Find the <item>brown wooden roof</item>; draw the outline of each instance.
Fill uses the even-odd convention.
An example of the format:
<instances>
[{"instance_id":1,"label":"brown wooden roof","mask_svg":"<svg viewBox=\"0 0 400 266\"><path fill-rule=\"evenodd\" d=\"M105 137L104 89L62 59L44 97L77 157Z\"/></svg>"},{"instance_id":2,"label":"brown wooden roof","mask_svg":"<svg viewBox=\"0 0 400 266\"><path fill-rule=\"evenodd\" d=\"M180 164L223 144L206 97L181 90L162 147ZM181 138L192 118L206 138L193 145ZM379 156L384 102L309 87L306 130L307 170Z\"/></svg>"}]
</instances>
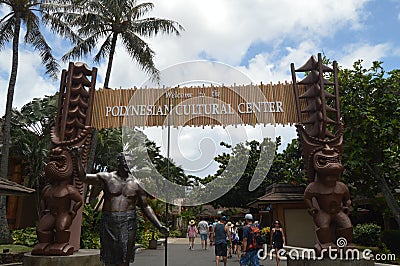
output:
<instances>
[{"instance_id":1,"label":"brown wooden roof","mask_svg":"<svg viewBox=\"0 0 400 266\"><path fill-rule=\"evenodd\" d=\"M10 181L6 179L0 178L0 195L12 195L23 196L27 196L35 192L35 190L31 188L26 187L17 183Z\"/></svg>"},{"instance_id":2,"label":"brown wooden roof","mask_svg":"<svg viewBox=\"0 0 400 266\"><path fill-rule=\"evenodd\" d=\"M304 201L304 193L305 187L301 186L295 186L288 184L273 184L266 189L266 194L260 197L256 200L248 204L248 206L254 208L258 208L258 204L267 203L281 203L296 202L300 202Z\"/></svg>"}]
</instances>

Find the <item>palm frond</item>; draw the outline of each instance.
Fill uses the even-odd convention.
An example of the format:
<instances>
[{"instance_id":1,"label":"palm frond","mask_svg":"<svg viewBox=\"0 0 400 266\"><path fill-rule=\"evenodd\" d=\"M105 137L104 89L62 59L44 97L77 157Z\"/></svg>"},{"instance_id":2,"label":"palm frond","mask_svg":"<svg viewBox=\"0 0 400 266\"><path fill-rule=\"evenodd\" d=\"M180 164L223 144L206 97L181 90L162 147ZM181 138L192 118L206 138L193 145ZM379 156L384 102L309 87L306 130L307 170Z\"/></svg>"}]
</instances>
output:
<instances>
[{"instance_id":1,"label":"palm frond","mask_svg":"<svg viewBox=\"0 0 400 266\"><path fill-rule=\"evenodd\" d=\"M154 4L152 3L143 3L139 4L130 9L130 15L131 19L135 20L141 17L145 14L152 10L154 8Z\"/></svg>"},{"instance_id":2,"label":"palm frond","mask_svg":"<svg viewBox=\"0 0 400 266\"><path fill-rule=\"evenodd\" d=\"M137 20L132 26L132 30L136 33L142 36L151 37L156 35L159 33L163 33L167 34L174 33L178 36L180 35L180 31L183 31L184 29L180 24L174 21L170 20L154 18L145 18L147 19Z\"/></svg>"},{"instance_id":3,"label":"palm frond","mask_svg":"<svg viewBox=\"0 0 400 266\"><path fill-rule=\"evenodd\" d=\"M149 46L149 45L133 32L128 31L122 34L122 41L124 46L128 53L134 60L138 62L139 66L147 73L150 74L153 80L158 82L160 78L159 75L159 70L156 68L153 60L154 56L154 52Z\"/></svg>"},{"instance_id":4,"label":"palm frond","mask_svg":"<svg viewBox=\"0 0 400 266\"><path fill-rule=\"evenodd\" d=\"M15 19L13 16L6 21L2 23L0 23L0 50L4 47L5 43L10 42L13 38L14 35Z\"/></svg>"},{"instance_id":5,"label":"palm frond","mask_svg":"<svg viewBox=\"0 0 400 266\"><path fill-rule=\"evenodd\" d=\"M61 36L65 37L73 42L77 42L81 39L79 35L74 32L71 28L69 23L64 21L69 21L62 18L48 13L43 13L42 18L43 24L49 27L51 31Z\"/></svg>"},{"instance_id":6,"label":"palm frond","mask_svg":"<svg viewBox=\"0 0 400 266\"><path fill-rule=\"evenodd\" d=\"M73 58L79 58L85 55L90 54L97 44L99 39L106 35L106 32L99 32L98 34L94 34L90 37L86 39L80 41L70 50L62 57L62 61L67 61Z\"/></svg>"},{"instance_id":7,"label":"palm frond","mask_svg":"<svg viewBox=\"0 0 400 266\"><path fill-rule=\"evenodd\" d=\"M49 74L52 78L56 79L58 74L59 68L60 67L56 60L53 56L51 47L47 43L39 28L39 20L37 16L33 12L29 12L26 16L26 20L24 22L26 23L27 29L24 39L26 43L32 44L33 48L38 51L42 60L42 64L44 64L46 69L46 74Z\"/></svg>"},{"instance_id":8,"label":"palm frond","mask_svg":"<svg viewBox=\"0 0 400 266\"><path fill-rule=\"evenodd\" d=\"M95 56L93 60L95 63L99 63L101 60L103 58L109 55L111 48L112 34L110 34L106 39L100 48L98 52Z\"/></svg>"},{"instance_id":9,"label":"palm frond","mask_svg":"<svg viewBox=\"0 0 400 266\"><path fill-rule=\"evenodd\" d=\"M78 26L80 28L76 31L80 36L87 37L88 37L99 32L108 31L106 30L111 30L111 22L109 23L102 17L95 14L90 13L82 15L71 22L74 26ZM106 18L107 21L110 18Z\"/></svg>"}]
</instances>

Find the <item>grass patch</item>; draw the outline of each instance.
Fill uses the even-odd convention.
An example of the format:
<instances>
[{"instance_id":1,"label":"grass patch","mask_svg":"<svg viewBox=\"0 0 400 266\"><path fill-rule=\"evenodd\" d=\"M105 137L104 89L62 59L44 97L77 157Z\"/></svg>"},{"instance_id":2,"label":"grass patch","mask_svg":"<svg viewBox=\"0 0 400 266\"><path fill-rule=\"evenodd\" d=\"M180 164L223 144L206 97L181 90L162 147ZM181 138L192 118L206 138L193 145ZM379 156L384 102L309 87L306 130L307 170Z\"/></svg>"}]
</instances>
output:
<instances>
[{"instance_id":1,"label":"grass patch","mask_svg":"<svg viewBox=\"0 0 400 266\"><path fill-rule=\"evenodd\" d=\"M11 245L0 245L0 253L3 253L4 248L5 249L9 249L9 253L15 253L26 252L30 252L32 249L32 247L30 247L22 245L15 245L9 244Z\"/></svg>"}]
</instances>

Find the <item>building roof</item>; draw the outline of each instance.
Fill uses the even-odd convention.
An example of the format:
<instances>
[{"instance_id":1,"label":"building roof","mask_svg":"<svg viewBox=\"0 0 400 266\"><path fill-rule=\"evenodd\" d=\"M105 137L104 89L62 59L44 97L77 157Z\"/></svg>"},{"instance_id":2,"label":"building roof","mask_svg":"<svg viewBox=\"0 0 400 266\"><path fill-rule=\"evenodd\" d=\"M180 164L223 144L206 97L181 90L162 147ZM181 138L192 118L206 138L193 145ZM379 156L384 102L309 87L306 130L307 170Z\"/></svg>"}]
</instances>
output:
<instances>
[{"instance_id":1,"label":"building roof","mask_svg":"<svg viewBox=\"0 0 400 266\"><path fill-rule=\"evenodd\" d=\"M304 194L305 186L295 186L288 184L273 184L266 189L266 194L260 197L256 200L248 204L248 206L254 208L258 208L258 204L267 203L283 203L296 202L300 202L304 201Z\"/></svg>"},{"instance_id":2,"label":"building roof","mask_svg":"<svg viewBox=\"0 0 400 266\"><path fill-rule=\"evenodd\" d=\"M232 208L225 208L227 207L221 208L215 208L211 205L202 205L203 212L199 215L199 217L204 218L215 218L220 217L223 215L229 216L230 219L235 218L243 218L245 213L249 213L249 209L245 208L236 207Z\"/></svg>"},{"instance_id":3,"label":"building roof","mask_svg":"<svg viewBox=\"0 0 400 266\"><path fill-rule=\"evenodd\" d=\"M6 179L0 178L0 195L10 195L23 196L27 196L35 192L35 190L31 188L26 187L17 183L10 181Z\"/></svg>"}]
</instances>

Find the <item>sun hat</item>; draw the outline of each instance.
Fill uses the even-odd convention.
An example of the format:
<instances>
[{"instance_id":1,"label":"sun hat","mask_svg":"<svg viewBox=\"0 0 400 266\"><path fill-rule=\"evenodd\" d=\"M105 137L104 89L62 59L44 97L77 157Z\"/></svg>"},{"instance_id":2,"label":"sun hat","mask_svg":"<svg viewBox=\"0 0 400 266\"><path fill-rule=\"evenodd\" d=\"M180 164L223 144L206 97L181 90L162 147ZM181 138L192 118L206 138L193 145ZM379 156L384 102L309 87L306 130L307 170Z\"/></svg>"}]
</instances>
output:
<instances>
[{"instance_id":1,"label":"sun hat","mask_svg":"<svg viewBox=\"0 0 400 266\"><path fill-rule=\"evenodd\" d=\"M189 221L189 225L194 225L195 223L195 221L193 219Z\"/></svg>"},{"instance_id":2,"label":"sun hat","mask_svg":"<svg viewBox=\"0 0 400 266\"><path fill-rule=\"evenodd\" d=\"M233 227L233 226L232 222L229 221L226 225L229 227Z\"/></svg>"},{"instance_id":3,"label":"sun hat","mask_svg":"<svg viewBox=\"0 0 400 266\"><path fill-rule=\"evenodd\" d=\"M245 217L246 220L253 220L253 216L250 214L246 214Z\"/></svg>"}]
</instances>

